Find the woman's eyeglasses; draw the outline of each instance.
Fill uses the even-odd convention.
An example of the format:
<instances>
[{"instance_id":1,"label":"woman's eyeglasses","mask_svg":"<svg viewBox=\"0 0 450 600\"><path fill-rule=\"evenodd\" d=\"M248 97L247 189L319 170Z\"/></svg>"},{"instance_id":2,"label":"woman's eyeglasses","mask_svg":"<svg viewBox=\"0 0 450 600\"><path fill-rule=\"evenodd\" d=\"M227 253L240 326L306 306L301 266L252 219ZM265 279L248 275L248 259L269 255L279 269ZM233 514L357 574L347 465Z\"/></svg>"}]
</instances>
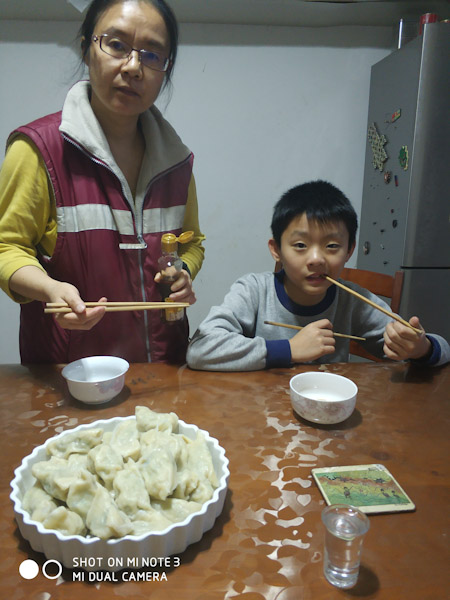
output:
<instances>
[{"instance_id":1,"label":"woman's eyeglasses","mask_svg":"<svg viewBox=\"0 0 450 600\"><path fill-rule=\"evenodd\" d=\"M138 52L140 63L145 66L157 71L166 72L170 64L169 58L162 56L157 52L134 48L119 38L108 34L102 34L99 36L93 34L92 39L95 42L99 42L99 46L102 51L108 55L121 60L129 57L133 51Z\"/></svg>"}]
</instances>

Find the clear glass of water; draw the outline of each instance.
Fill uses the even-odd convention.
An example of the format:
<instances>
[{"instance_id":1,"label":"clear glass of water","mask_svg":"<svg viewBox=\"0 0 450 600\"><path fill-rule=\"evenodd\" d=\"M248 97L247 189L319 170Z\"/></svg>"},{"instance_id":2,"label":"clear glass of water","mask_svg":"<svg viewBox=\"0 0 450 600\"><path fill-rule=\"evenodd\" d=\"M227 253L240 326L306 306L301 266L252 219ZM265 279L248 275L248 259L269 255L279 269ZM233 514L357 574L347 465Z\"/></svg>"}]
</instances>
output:
<instances>
[{"instance_id":1,"label":"clear glass of water","mask_svg":"<svg viewBox=\"0 0 450 600\"><path fill-rule=\"evenodd\" d=\"M369 518L357 508L350 505L335 504L327 507L322 511L322 521L325 527L324 564L324 573L327 580L333 585L340 588L352 588L356 583L358 578L363 538L369 528Z\"/></svg>"}]
</instances>

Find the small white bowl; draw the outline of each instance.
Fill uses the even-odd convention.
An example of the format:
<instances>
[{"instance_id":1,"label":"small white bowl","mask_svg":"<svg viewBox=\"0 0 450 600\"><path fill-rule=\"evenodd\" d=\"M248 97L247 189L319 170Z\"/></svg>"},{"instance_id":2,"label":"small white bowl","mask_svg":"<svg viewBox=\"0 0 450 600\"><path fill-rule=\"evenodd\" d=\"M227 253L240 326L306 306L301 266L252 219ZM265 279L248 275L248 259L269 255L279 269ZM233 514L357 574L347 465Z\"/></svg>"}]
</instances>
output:
<instances>
[{"instance_id":1,"label":"small white bowl","mask_svg":"<svg viewBox=\"0 0 450 600\"><path fill-rule=\"evenodd\" d=\"M131 565L141 565L143 560L152 557L166 557L183 552L187 546L200 540L204 533L213 527L215 520L222 512L227 491L230 473L228 466L229 462L222 447L209 433L181 420L178 421L178 432L191 439L195 439L199 431L203 434L211 454L214 468L219 484L213 493L212 498L203 504L200 511L191 514L183 521L174 523L162 531L148 532L141 535L127 535L121 538L104 540L97 537L84 537L77 535L66 535L56 530L45 529L41 522L32 520L28 512L23 509L22 500L25 493L33 485L36 480L31 471L34 463L48 459L47 448L49 443L69 433L101 427L104 431L111 431L122 422L136 419L133 416L94 421L63 432L46 440L44 444L35 448L32 453L24 458L21 464L14 472L15 476L11 483L12 490L10 497L13 503L15 516L20 532L24 539L28 540L33 550L44 553L47 559L57 560L68 568L75 568L83 558L83 568L88 571L103 570L114 572Z\"/></svg>"},{"instance_id":2,"label":"small white bowl","mask_svg":"<svg viewBox=\"0 0 450 600\"><path fill-rule=\"evenodd\" d=\"M306 372L293 376L290 381L290 395L293 408L300 416L309 421L324 424L332 424L342 422L351 415L355 407L358 389L355 383L347 378L333 373L317 372Z\"/></svg>"},{"instance_id":3,"label":"small white bowl","mask_svg":"<svg viewBox=\"0 0 450 600\"><path fill-rule=\"evenodd\" d=\"M121 358L113 356L91 356L74 361L63 368L62 375L66 380L70 393L77 399L88 404L101 404L109 401L120 393L124 386L125 378L125 374L129 368L129 363L125 360Z\"/></svg>"}]
</instances>

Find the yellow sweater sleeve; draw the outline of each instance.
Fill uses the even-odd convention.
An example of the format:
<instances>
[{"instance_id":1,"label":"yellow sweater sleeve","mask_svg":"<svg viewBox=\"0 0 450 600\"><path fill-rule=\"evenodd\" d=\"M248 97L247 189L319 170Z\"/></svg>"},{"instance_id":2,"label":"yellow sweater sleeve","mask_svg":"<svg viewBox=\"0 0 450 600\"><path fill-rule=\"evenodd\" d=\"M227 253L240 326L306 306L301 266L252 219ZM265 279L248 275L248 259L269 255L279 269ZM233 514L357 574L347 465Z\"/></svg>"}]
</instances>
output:
<instances>
[{"instance_id":1,"label":"yellow sweater sleeve","mask_svg":"<svg viewBox=\"0 0 450 600\"><path fill-rule=\"evenodd\" d=\"M183 231L194 231L194 237L192 241L187 244L179 244L179 256L187 264L193 280L201 268L204 258L204 249L202 243L205 237L200 230L198 215L198 207L195 180L193 175L192 175L188 191L188 196L183 226Z\"/></svg>"},{"instance_id":2,"label":"yellow sweater sleeve","mask_svg":"<svg viewBox=\"0 0 450 600\"><path fill-rule=\"evenodd\" d=\"M46 170L42 157L31 141L21 136L16 138L8 148L0 173L0 286L15 302L24 302L28 300L15 294L9 288L9 279L20 267L32 265L44 270L37 259L37 248L44 254L51 256L55 247L57 234L56 221L56 209L54 203L50 201L50 194Z\"/></svg>"},{"instance_id":3,"label":"yellow sweater sleeve","mask_svg":"<svg viewBox=\"0 0 450 600\"><path fill-rule=\"evenodd\" d=\"M25 302L29 300L12 292L9 287L9 279L20 267L32 265L44 270L37 259L37 249L44 255L52 256L56 244L57 234L56 209L49 186L45 165L39 151L29 139L23 136L18 136L9 147L0 174L0 288L16 302ZM202 243L205 237L200 230L198 219L198 211L195 181L193 175L189 185L183 231L194 230L194 238L189 244L179 246L180 256L189 268L192 278L196 276L202 265L204 254Z\"/></svg>"}]
</instances>

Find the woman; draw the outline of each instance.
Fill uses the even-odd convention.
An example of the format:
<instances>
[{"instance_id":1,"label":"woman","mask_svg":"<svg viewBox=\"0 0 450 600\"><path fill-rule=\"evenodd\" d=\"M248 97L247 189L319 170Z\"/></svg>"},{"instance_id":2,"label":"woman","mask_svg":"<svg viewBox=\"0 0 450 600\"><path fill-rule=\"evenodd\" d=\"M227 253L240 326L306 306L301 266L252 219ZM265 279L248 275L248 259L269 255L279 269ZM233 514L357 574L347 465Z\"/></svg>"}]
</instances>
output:
<instances>
[{"instance_id":1,"label":"woman","mask_svg":"<svg viewBox=\"0 0 450 600\"><path fill-rule=\"evenodd\" d=\"M161 251L162 232L194 231L194 240L179 249L185 267L172 287L171 299L193 303L192 281L203 261L202 235L199 228L195 184L192 172L193 156L154 105L161 89L169 83L177 53L178 29L174 15L164 0L93 0L80 30L82 57L89 70L89 81L79 81L68 93L62 111L19 128L11 134L0 178L0 284L12 299L21 303L20 349L22 363L64 363L92 354L115 354L133 362L158 361L184 362L188 338L187 320L168 325L162 322L159 311L107 313L103 307L87 308L82 300L159 301L157 261ZM43 313L44 302L67 302L74 312L54 317Z\"/></svg>"}]
</instances>

